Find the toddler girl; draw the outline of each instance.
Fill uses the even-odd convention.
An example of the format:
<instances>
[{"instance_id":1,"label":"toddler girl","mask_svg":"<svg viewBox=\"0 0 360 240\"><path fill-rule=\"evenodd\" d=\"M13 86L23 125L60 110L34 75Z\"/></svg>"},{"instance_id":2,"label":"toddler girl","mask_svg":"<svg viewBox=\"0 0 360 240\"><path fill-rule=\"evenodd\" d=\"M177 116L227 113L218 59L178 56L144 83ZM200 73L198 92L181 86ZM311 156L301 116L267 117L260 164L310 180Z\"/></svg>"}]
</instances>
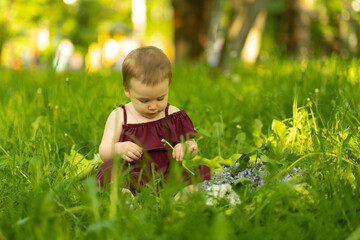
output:
<instances>
[{"instance_id":1,"label":"toddler girl","mask_svg":"<svg viewBox=\"0 0 360 240\"><path fill-rule=\"evenodd\" d=\"M135 194L135 190L150 181L153 176L163 176L165 180L169 172L170 163L175 161L182 161L186 148L192 157L197 154L198 146L194 139L196 135L192 122L184 110L180 110L174 106L168 104L169 85L172 79L171 64L166 55L158 48L150 46L136 49L129 53L124 60L122 68L124 91L130 102L113 110L107 120L99 150L100 157L104 162L100 167L96 176L102 188L106 182L110 182L114 156L119 155L125 162L123 169L128 173L126 187ZM210 180L210 168L200 165L198 173L203 180ZM174 146L174 151L162 142L163 138ZM181 143L182 136L186 142ZM156 175L151 171L156 170Z\"/></svg>"}]
</instances>

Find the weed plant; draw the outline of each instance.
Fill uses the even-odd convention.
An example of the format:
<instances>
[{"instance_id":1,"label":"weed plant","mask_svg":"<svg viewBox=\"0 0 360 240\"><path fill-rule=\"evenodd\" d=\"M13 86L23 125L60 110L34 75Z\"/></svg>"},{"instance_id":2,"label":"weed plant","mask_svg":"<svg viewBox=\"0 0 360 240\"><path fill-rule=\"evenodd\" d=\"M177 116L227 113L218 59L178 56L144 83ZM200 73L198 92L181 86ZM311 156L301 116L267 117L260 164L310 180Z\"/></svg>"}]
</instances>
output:
<instances>
[{"instance_id":1,"label":"weed plant","mask_svg":"<svg viewBox=\"0 0 360 240\"><path fill-rule=\"evenodd\" d=\"M186 185L178 180L178 172L165 187L156 191L150 186L137 194L134 199L120 191L121 177L101 191L97 186L93 174L82 180L69 174L65 159L73 150L90 160L97 152L106 120L111 110L127 101L122 89L120 74L107 72L95 74L76 73L72 72L59 74L49 71L24 71L0 70L0 239L254 239L360 239L360 192L359 144L360 124L360 73L358 60L340 60L335 58L297 62L280 60L251 66L238 66L233 73L224 73L201 65L183 66L174 66L174 77L168 102L188 112L198 133L197 139L200 159L207 159L225 166L230 164L222 160L235 156L242 156L231 163L251 161L263 164L269 173L260 187L254 188L242 183L233 186L242 203L232 207L225 202L214 206L205 205L206 192L202 191L194 193L187 201L175 200L173 195ZM294 168L301 169L302 176L294 175L287 181L281 180Z\"/></svg>"}]
</instances>

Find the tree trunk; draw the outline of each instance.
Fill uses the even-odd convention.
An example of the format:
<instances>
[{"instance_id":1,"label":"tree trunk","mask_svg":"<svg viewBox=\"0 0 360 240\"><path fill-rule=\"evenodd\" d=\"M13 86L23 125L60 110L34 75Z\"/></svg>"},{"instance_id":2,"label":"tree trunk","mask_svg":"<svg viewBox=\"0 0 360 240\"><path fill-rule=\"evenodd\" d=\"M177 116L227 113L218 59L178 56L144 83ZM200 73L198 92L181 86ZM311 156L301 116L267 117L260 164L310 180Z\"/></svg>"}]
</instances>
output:
<instances>
[{"instance_id":1,"label":"tree trunk","mask_svg":"<svg viewBox=\"0 0 360 240\"><path fill-rule=\"evenodd\" d=\"M310 39L310 20L309 16L307 12L302 4L301 0L286 0L286 11L284 16L282 34L282 41L285 47L286 53L291 56L308 55L308 51Z\"/></svg>"},{"instance_id":2,"label":"tree trunk","mask_svg":"<svg viewBox=\"0 0 360 240\"><path fill-rule=\"evenodd\" d=\"M209 25L211 17L211 11L213 3L213 0L198 0L194 1L188 0L173 0L172 2L174 10L174 27L175 57L175 61L181 62L187 60L198 60L202 55L206 47L208 32Z\"/></svg>"},{"instance_id":3,"label":"tree trunk","mask_svg":"<svg viewBox=\"0 0 360 240\"><path fill-rule=\"evenodd\" d=\"M227 13L226 6L227 3L223 1L215 0L213 5L210 23L211 28L209 28L206 49L206 61L209 66L217 66L219 62L220 55L225 38L225 31L224 29L225 25L222 21L223 16Z\"/></svg>"},{"instance_id":4,"label":"tree trunk","mask_svg":"<svg viewBox=\"0 0 360 240\"><path fill-rule=\"evenodd\" d=\"M339 30L342 48L341 47L340 54L344 57L352 57L357 56L358 49L357 45L358 45L359 28L358 24L356 20L357 16L356 17L357 13L352 7L351 2L350 2L346 0L342 0L341 2L344 10L345 11L340 14L339 15L339 26Z\"/></svg>"},{"instance_id":5,"label":"tree trunk","mask_svg":"<svg viewBox=\"0 0 360 240\"><path fill-rule=\"evenodd\" d=\"M249 33L244 46L241 52L242 52L241 57L241 61L247 62L248 63L252 63L252 64L256 62L260 51L263 33L267 16L267 11L264 10L259 13L257 18L256 19L252 28Z\"/></svg>"},{"instance_id":6,"label":"tree trunk","mask_svg":"<svg viewBox=\"0 0 360 240\"><path fill-rule=\"evenodd\" d=\"M250 3L245 3L241 0L233 0L233 10L231 16L231 21L228 29L227 38L224 45L221 58L219 64L220 67L225 67L232 71L234 63L239 60L247 38L249 33L253 26L260 12L266 8L267 0L255 0Z\"/></svg>"},{"instance_id":7,"label":"tree trunk","mask_svg":"<svg viewBox=\"0 0 360 240\"><path fill-rule=\"evenodd\" d=\"M358 57L360 56L360 24L357 22L355 17L353 15L350 19L350 30L349 43L349 47L351 52L353 56Z\"/></svg>"}]
</instances>

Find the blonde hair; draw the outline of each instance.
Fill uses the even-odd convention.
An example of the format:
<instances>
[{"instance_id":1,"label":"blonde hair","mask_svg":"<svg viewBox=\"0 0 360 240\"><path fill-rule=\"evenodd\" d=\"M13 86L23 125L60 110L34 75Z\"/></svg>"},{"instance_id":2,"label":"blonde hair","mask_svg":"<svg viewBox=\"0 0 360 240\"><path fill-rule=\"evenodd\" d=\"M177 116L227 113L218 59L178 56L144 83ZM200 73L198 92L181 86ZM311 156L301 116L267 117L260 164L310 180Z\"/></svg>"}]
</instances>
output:
<instances>
[{"instance_id":1,"label":"blonde hair","mask_svg":"<svg viewBox=\"0 0 360 240\"><path fill-rule=\"evenodd\" d=\"M133 78L140 81L141 83L152 86L157 84L168 79L170 84L172 77L171 65L170 61L163 51L156 47L151 46L144 47L138 48L130 52L126 57L123 62L122 68L123 84L124 88L128 88L130 80Z\"/></svg>"}]
</instances>

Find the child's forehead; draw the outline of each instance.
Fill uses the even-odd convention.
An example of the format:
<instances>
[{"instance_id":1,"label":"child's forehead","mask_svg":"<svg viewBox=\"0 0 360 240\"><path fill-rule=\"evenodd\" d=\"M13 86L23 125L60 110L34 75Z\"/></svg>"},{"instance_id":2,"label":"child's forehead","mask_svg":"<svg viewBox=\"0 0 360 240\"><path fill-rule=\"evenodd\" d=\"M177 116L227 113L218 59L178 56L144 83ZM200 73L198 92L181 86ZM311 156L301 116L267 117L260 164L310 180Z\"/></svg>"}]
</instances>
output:
<instances>
[{"instance_id":1,"label":"child's forehead","mask_svg":"<svg viewBox=\"0 0 360 240\"><path fill-rule=\"evenodd\" d=\"M150 83L143 82L135 78L131 78L129 81L129 88L155 88L160 86L165 87L165 86L169 87L169 79L165 79L157 81L157 83L153 84L148 84Z\"/></svg>"},{"instance_id":2,"label":"child's forehead","mask_svg":"<svg viewBox=\"0 0 360 240\"><path fill-rule=\"evenodd\" d=\"M138 96L146 97L150 98L151 97L159 97L164 95L168 93L169 85L168 81L166 80L154 85L147 85L135 79L132 79L129 86L130 90Z\"/></svg>"}]
</instances>

